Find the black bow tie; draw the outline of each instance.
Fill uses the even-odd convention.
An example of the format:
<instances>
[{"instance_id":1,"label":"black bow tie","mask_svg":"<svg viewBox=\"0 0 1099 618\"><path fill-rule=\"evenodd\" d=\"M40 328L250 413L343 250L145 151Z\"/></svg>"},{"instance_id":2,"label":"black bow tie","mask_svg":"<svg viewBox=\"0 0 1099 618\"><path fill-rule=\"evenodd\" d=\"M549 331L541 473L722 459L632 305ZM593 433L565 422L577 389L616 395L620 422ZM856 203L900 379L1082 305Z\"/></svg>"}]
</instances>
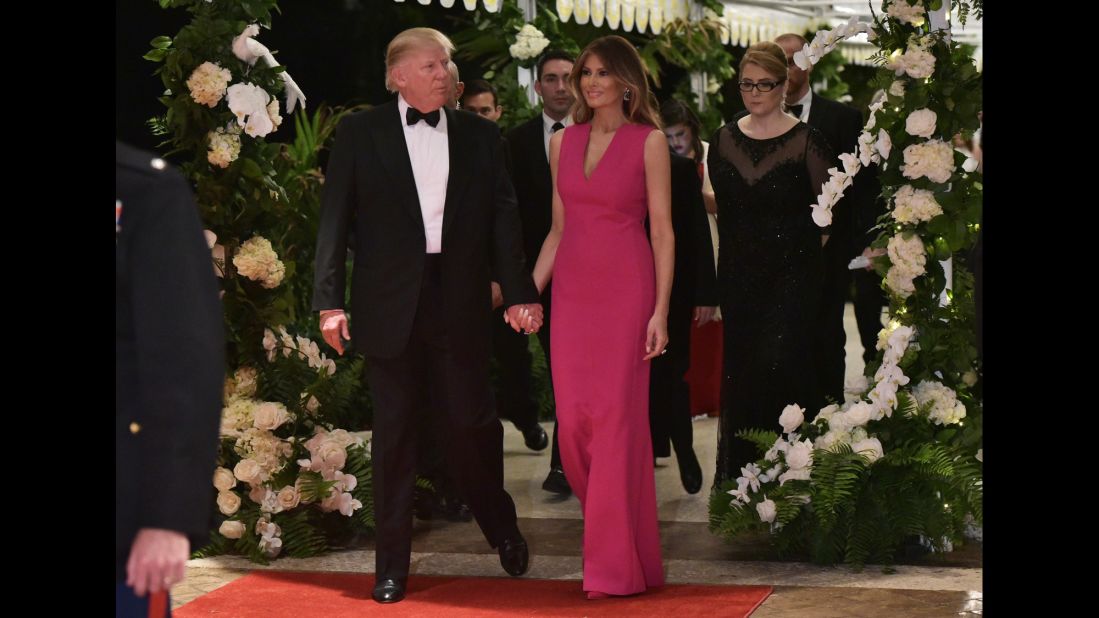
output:
<instances>
[{"instance_id":1,"label":"black bow tie","mask_svg":"<svg viewBox=\"0 0 1099 618\"><path fill-rule=\"evenodd\" d=\"M800 119L804 106L805 105L794 105L790 106L788 110L791 114Z\"/></svg>"},{"instance_id":2,"label":"black bow tie","mask_svg":"<svg viewBox=\"0 0 1099 618\"><path fill-rule=\"evenodd\" d=\"M432 127L436 127L440 119L440 109L425 114L410 105L406 112L406 121L407 125L414 125L421 120L423 120Z\"/></svg>"},{"instance_id":3,"label":"black bow tie","mask_svg":"<svg viewBox=\"0 0 1099 618\"><path fill-rule=\"evenodd\" d=\"M554 133L564 128L564 125L560 122L555 122L552 126L551 128Z\"/></svg>"}]
</instances>

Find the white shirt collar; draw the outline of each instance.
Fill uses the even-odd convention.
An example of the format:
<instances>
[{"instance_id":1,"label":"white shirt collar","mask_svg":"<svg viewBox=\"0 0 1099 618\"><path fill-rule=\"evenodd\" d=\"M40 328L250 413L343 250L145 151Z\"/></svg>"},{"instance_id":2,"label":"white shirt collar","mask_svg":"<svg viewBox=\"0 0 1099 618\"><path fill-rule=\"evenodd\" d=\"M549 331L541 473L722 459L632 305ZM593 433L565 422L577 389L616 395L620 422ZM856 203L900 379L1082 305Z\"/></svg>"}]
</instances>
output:
<instances>
[{"instance_id":1,"label":"white shirt collar","mask_svg":"<svg viewBox=\"0 0 1099 618\"><path fill-rule=\"evenodd\" d=\"M543 109L542 113L543 123L544 132L551 134L553 133L552 125L559 122L565 127L571 126L573 123L571 114L567 114L563 120L557 121L547 115Z\"/></svg>"}]
</instances>

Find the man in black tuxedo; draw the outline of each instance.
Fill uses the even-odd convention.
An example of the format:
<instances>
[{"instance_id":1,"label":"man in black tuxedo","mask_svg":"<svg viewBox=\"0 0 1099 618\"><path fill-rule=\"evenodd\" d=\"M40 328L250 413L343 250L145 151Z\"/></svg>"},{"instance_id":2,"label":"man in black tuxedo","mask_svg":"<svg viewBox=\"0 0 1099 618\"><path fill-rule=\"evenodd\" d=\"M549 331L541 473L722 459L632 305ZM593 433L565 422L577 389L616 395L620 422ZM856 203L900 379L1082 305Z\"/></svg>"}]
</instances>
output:
<instances>
[{"instance_id":1,"label":"man in black tuxedo","mask_svg":"<svg viewBox=\"0 0 1099 618\"><path fill-rule=\"evenodd\" d=\"M512 172L522 225L524 251L529 261L528 268L532 269L551 226L552 179L548 159L548 145L551 134L573 124L569 112L575 100L568 86L568 78L573 68L574 58L568 53L558 50L549 50L542 55L536 66L535 90L543 102L542 113L512 130L506 137L511 151ZM555 423L553 433L550 470L543 486L544 490L566 496L572 492L563 471ZM551 304L551 284L547 284L540 301L546 312L546 321L538 336L546 357L547 372L551 380L549 311ZM528 352L523 358L514 359L529 368L530 357Z\"/></svg>"},{"instance_id":2,"label":"man in black tuxedo","mask_svg":"<svg viewBox=\"0 0 1099 618\"><path fill-rule=\"evenodd\" d=\"M677 154L672 150L671 157L672 222L676 240L674 274L668 316L669 345L665 354L651 360L649 417L654 457L670 456L669 440L675 451L682 483L687 493L696 494L702 487L702 471L693 447L693 434L689 387L684 378L690 364L690 333L693 319L697 319L700 326L713 320L718 304L718 292L709 224L703 200L702 185L695 160Z\"/></svg>"},{"instance_id":3,"label":"man in black tuxedo","mask_svg":"<svg viewBox=\"0 0 1099 618\"><path fill-rule=\"evenodd\" d=\"M215 492L211 483L216 462L225 366L224 326L211 254L207 246L193 196L184 177L155 155L116 142L116 616L150 616L150 597L165 607L153 610L167 616L168 600L163 593L182 580L190 549L202 546L208 538Z\"/></svg>"},{"instance_id":4,"label":"man in black tuxedo","mask_svg":"<svg viewBox=\"0 0 1099 618\"><path fill-rule=\"evenodd\" d=\"M490 315L490 278L495 273L501 285L508 323L530 333L540 328L543 318L535 286L525 267L514 191L504 169L502 144L496 125L471 113L444 108L451 87L447 68L454 45L443 34L431 28L412 28L397 35L386 49L387 89L400 93L398 99L346 117L339 124L328 167L319 226L313 308L319 311L324 340L342 354L344 338L366 357L366 374L374 399L373 456L376 533L376 583L372 597L383 604L403 599L411 553L413 479L416 459L416 413L428 410L434 415L454 478L489 543L498 550L504 570L515 577L528 569L528 549L517 527L514 503L503 487L502 428L495 414L489 385ZM353 333L344 312L348 237L353 227L355 239L351 305Z\"/></svg>"},{"instance_id":5,"label":"man in black tuxedo","mask_svg":"<svg viewBox=\"0 0 1099 618\"><path fill-rule=\"evenodd\" d=\"M513 331L501 319L503 312L500 284L494 280L491 284L492 305L494 316L492 342L498 382L496 392L497 411L500 418L510 420L523 435L525 445L532 450L541 451L547 447L549 439L538 421L539 410L532 393L531 368L532 359L529 350L527 337ZM495 88L484 79L476 79L467 84L461 97L462 108L498 123L504 109L499 105ZM509 174L513 173L510 151L508 148L504 162ZM538 255L528 255L530 265Z\"/></svg>"},{"instance_id":6,"label":"man in black tuxedo","mask_svg":"<svg viewBox=\"0 0 1099 618\"><path fill-rule=\"evenodd\" d=\"M863 167L842 199L834 206L830 237L822 251L823 275L821 302L818 312L814 358L818 388L818 399L808 410L809 419L814 417L829 396L840 404L844 401L845 349L846 337L843 324L844 307L851 279L847 266L851 259L862 253L864 230L856 231L857 224L866 220L866 213L874 213L876 193L869 186L875 173L871 168ZM804 47L806 40L800 35L790 33L781 35L774 40L785 50L789 68L786 100L788 112L822 132L836 155L835 165L842 170L839 154L857 152L857 141L863 125L861 114L853 108L814 94L810 87L810 70L802 70L793 61L793 55ZM814 187L815 195L820 193L820 187Z\"/></svg>"}]
</instances>

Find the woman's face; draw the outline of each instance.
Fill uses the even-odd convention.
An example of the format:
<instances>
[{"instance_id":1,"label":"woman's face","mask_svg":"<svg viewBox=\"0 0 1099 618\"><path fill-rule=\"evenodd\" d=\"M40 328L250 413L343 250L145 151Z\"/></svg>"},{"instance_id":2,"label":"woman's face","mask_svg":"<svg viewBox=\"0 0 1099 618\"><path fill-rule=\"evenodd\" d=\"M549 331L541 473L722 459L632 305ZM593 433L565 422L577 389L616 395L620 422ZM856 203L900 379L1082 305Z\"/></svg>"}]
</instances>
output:
<instances>
[{"instance_id":1,"label":"woman's face","mask_svg":"<svg viewBox=\"0 0 1099 618\"><path fill-rule=\"evenodd\" d=\"M591 54L585 61L580 73L580 90L588 107L594 110L603 107L614 105L621 105L624 89L623 85L614 77L604 65L603 61L596 54Z\"/></svg>"},{"instance_id":2,"label":"woman's face","mask_svg":"<svg viewBox=\"0 0 1099 618\"><path fill-rule=\"evenodd\" d=\"M694 154L693 149L694 136L691 128L686 125L681 123L668 126L663 129L671 148L678 154L682 156L693 158Z\"/></svg>"},{"instance_id":3,"label":"woman's face","mask_svg":"<svg viewBox=\"0 0 1099 618\"><path fill-rule=\"evenodd\" d=\"M756 64L750 63L744 66L739 83L742 99L747 110L754 115L768 115L778 108L785 97L786 83Z\"/></svg>"}]
</instances>

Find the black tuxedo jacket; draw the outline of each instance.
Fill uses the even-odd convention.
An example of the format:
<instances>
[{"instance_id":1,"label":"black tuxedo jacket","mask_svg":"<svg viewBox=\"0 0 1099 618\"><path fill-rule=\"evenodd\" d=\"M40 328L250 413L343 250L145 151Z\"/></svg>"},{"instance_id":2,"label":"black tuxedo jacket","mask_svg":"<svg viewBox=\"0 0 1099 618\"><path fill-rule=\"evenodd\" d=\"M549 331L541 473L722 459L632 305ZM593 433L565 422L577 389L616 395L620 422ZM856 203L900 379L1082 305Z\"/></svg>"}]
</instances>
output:
<instances>
[{"instance_id":1,"label":"black tuxedo jacket","mask_svg":"<svg viewBox=\"0 0 1099 618\"><path fill-rule=\"evenodd\" d=\"M523 245L528 262L528 267L532 270L552 223L552 176L544 145L543 134L543 117L541 113L513 129L507 136L512 162L512 178L514 182L522 227Z\"/></svg>"},{"instance_id":2,"label":"black tuxedo jacket","mask_svg":"<svg viewBox=\"0 0 1099 618\"><path fill-rule=\"evenodd\" d=\"M692 159L671 153L672 224L675 237L675 263L673 284L670 303L669 328L672 321L671 313L685 312L689 317L695 306L717 306L719 298L714 266L713 246L706 212L702 196L702 184L698 174L697 163Z\"/></svg>"},{"instance_id":3,"label":"black tuxedo jacket","mask_svg":"<svg viewBox=\"0 0 1099 618\"><path fill-rule=\"evenodd\" d=\"M863 167L853 180L852 186L847 189L844 196L834 207L830 239L824 249L824 258L829 265L843 263L843 267L865 247L866 230L872 225L877 213L876 198L880 189L876 177L876 167ZM836 156L835 165L842 171L842 164L838 158L841 153L858 153L858 137L862 131L862 116L856 109L835 101L813 94L807 124L822 132ZM820 188L816 187L816 193L820 194Z\"/></svg>"},{"instance_id":4,"label":"black tuxedo jacket","mask_svg":"<svg viewBox=\"0 0 1099 618\"><path fill-rule=\"evenodd\" d=\"M406 348L415 316L426 258L426 236L418 197L397 100L345 117L338 126L328 166L319 226L313 301L314 310L344 308L349 231L354 230L354 264L351 289L350 327L354 347L368 356L393 359ZM491 307L489 285L494 275L501 285L506 305L537 302L537 293L524 262L514 190L506 172L503 145L497 125L472 113L445 108L450 159L442 228L442 284L447 331L453 348L487 358L489 352Z\"/></svg>"}]
</instances>

